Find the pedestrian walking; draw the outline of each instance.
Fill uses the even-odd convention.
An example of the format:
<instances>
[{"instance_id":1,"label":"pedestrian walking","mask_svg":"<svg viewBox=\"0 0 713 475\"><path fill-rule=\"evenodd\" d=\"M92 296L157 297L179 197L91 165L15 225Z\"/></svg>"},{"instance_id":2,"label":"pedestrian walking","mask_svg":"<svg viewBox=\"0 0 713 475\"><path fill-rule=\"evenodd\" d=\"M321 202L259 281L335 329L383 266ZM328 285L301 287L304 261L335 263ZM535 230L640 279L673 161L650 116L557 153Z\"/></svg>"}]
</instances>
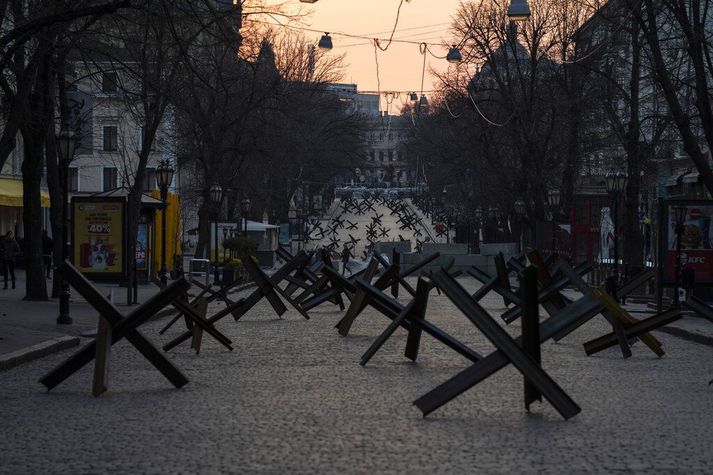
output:
<instances>
[{"instance_id":1,"label":"pedestrian walking","mask_svg":"<svg viewBox=\"0 0 713 475\"><path fill-rule=\"evenodd\" d=\"M343 265L342 274L344 275L346 271L349 271L350 275L354 273L351 270L348 265L351 255L351 253L349 249L347 244L344 244L344 246L341 254L341 258Z\"/></svg>"},{"instance_id":2,"label":"pedestrian walking","mask_svg":"<svg viewBox=\"0 0 713 475\"><path fill-rule=\"evenodd\" d=\"M20 251L19 245L14 238L12 231L8 231L2 239L2 243L0 253L1 258L2 256L3 269L4 289L8 289L8 273L10 274L12 285L12 289L15 289L16 281L14 270L15 264L15 260Z\"/></svg>"},{"instance_id":3,"label":"pedestrian walking","mask_svg":"<svg viewBox=\"0 0 713 475\"><path fill-rule=\"evenodd\" d=\"M46 273L46 278L51 279L52 264L53 244L53 240L49 236L46 230L43 230L42 235L42 243L43 257Z\"/></svg>"}]
</instances>

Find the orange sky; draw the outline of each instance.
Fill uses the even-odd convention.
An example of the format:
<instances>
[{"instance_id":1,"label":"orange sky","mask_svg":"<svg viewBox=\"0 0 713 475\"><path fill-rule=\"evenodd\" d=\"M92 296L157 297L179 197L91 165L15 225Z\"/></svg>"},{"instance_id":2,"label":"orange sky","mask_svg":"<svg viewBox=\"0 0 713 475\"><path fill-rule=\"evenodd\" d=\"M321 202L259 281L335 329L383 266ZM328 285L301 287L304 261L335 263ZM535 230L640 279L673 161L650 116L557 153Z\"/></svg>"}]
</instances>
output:
<instances>
[{"instance_id":1,"label":"orange sky","mask_svg":"<svg viewBox=\"0 0 713 475\"><path fill-rule=\"evenodd\" d=\"M319 0L310 6L295 0L288 0L287 5L308 6L313 12L305 21L307 27L334 33L340 31L345 33L388 38L390 31L393 27L399 0ZM461 0L413 0L403 3L395 38L438 43L449 40L448 31L451 17L456 11ZM378 51L380 90L420 90L423 59L416 44L392 43L386 52ZM347 52L345 82L356 82L360 90L377 90L377 79L373 45L363 40L332 35L335 53ZM427 56L427 67L446 69L448 64L445 60ZM427 69L424 90L432 90L432 80ZM440 56L445 56L446 50L435 47L432 52ZM319 40L320 34L307 32L307 36L314 39L315 43ZM284 0L267 0L272 4L285 4ZM349 46L360 43L367 43L356 46Z\"/></svg>"}]
</instances>

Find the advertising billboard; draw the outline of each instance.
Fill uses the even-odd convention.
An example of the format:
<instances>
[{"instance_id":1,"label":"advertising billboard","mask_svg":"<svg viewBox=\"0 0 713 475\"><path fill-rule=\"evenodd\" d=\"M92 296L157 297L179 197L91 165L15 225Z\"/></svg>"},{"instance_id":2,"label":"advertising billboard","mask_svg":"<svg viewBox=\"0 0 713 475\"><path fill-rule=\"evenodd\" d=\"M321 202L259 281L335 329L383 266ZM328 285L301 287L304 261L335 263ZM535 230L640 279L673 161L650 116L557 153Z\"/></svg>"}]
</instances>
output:
<instances>
[{"instance_id":1,"label":"advertising billboard","mask_svg":"<svg viewBox=\"0 0 713 475\"><path fill-rule=\"evenodd\" d=\"M124 198L112 198L72 197L72 224L71 228L72 258L73 265L89 279L105 279L122 278L126 277L125 238L126 205Z\"/></svg>"},{"instance_id":2,"label":"advertising billboard","mask_svg":"<svg viewBox=\"0 0 713 475\"><path fill-rule=\"evenodd\" d=\"M684 205L687 209L681 236L681 261L682 269L692 269L695 274L695 281L697 285L713 285L713 226L711 222L713 214L713 201L672 200L666 202L664 209L664 221L665 225L664 236L665 253L664 258L664 273L663 278L664 284L675 284L676 260L678 238L676 232L676 224L673 209L674 205Z\"/></svg>"}]
</instances>

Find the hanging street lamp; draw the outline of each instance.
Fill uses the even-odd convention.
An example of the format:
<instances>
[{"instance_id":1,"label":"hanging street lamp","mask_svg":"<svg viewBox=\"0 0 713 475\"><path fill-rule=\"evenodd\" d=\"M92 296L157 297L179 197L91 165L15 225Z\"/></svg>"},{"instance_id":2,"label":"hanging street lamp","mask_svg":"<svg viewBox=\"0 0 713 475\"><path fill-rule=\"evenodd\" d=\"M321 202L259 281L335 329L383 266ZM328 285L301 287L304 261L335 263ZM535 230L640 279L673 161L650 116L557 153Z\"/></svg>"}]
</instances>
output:
<instances>
[{"instance_id":1,"label":"hanging street lamp","mask_svg":"<svg viewBox=\"0 0 713 475\"><path fill-rule=\"evenodd\" d=\"M333 45L331 37L329 33L325 33L320 39L318 45L319 49L326 51L332 50L333 46Z\"/></svg>"},{"instance_id":2,"label":"hanging street lamp","mask_svg":"<svg viewBox=\"0 0 713 475\"><path fill-rule=\"evenodd\" d=\"M460 63L462 60L462 55L459 48L455 45L452 45L447 54L446 59L449 63Z\"/></svg>"}]
</instances>

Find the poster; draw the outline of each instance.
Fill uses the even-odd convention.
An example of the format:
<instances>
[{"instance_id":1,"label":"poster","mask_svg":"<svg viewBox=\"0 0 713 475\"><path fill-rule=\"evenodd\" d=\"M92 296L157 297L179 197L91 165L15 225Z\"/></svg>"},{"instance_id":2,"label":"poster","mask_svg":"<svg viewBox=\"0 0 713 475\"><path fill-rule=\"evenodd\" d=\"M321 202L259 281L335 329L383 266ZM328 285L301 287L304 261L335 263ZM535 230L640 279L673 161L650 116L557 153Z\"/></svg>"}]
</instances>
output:
<instances>
[{"instance_id":1,"label":"poster","mask_svg":"<svg viewBox=\"0 0 713 475\"><path fill-rule=\"evenodd\" d=\"M282 223L278 226L280 226L279 235L279 244L282 245L288 245L290 242L290 227L289 223Z\"/></svg>"},{"instance_id":2,"label":"poster","mask_svg":"<svg viewBox=\"0 0 713 475\"><path fill-rule=\"evenodd\" d=\"M125 213L125 201L121 198L106 198L74 197L72 201L72 259L74 266L88 277L123 277L125 273L124 253Z\"/></svg>"},{"instance_id":3,"label":"poster","mask_svg":"<svg viewBox=\"0 0 713 475\"><path fill-rule=\"evenodd\" d=\"M136 253L136 266L137 270L147 270L148 238L148 225L145 223L139 223L137 230Z\"/></svg>"},{"instance_id":4,"label":"poster","mask_svg":"<svg viewBox=\"0 0 713 475\"><path fill-rule=\"evenodd\" d=\"M699 202L684 201L675 203L669 202L666 207L666 239L664 280L668 283L675 283L677 241L676 226L673 206L681 204L685 205L687 209L681 240L681 261L682 269L688 268L694 270L696 284L713 284L713 229L711 221L713 214L713 202L697 201Z\"/></svg>"}]
</instances>

